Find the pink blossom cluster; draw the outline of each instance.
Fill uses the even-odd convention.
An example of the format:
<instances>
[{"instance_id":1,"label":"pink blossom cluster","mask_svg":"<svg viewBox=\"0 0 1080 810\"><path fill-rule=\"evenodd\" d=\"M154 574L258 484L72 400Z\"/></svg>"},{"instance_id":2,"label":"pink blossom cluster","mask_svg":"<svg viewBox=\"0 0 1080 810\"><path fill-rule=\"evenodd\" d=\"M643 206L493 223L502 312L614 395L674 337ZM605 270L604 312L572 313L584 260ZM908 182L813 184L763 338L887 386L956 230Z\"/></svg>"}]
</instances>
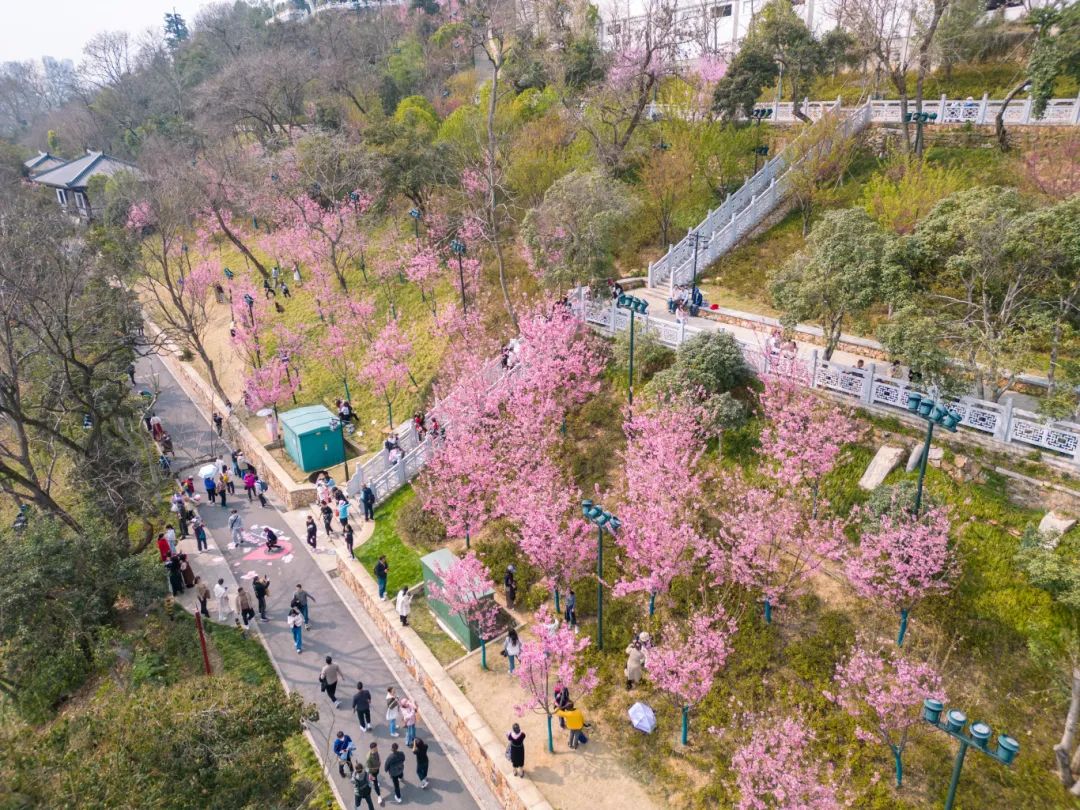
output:
<instances>
[{"instance_id":1,"label":"pink blossom cluster","mask_svg":"<svg viewBox=\"0 0 1080 810\"><path fill-rule=\"evenodd\" d=\"M733 753L732 762L739 799L736 805L737 810L837 810L851 804L843 798L835 782L832 765L824 765L810 750L815 738L813 730L801 716L777 718L751 717L746 723L753 729L749 741Z\"/></svg>"},{"instance_id":2,"label":"pink blossom cluster","mask_svg":"<svg viewBox=\"0 0 1080 810\"><path fill-rule=\"evenodd\" d=\"M436 567L436 572L442 583L428 582L427 589L431 597L444 603L452 613L458 616L485 640L493 637L497 631L499 610L491 595L495 589L488 568L470 551L448 568Z\"/></svg>"},{"instance_id":3,"label":"pink blossom cluster","mask_svg":"<svg viewBox=\"0 0 1080 810\"><path fill-rule=\"evenodd\" d=\"M670 695L681 705L691 706L697 704L709 693L717 676L724 666L732 650L732 637L737 629L737 622L728 615L720 604L710 611L696 613L690 617L684 637L665 641L649 650L645 666L650 678L657 687Z\"/></svg>"},{"instance_id":4,"label":"pink blossom cluster","mask_svg":"<svg viewBox=\"0 0 1080 810\"><path fill-rule=\"evenodd\" d=\"M590 645L590 637L576 634L572 627L558 622L550 613L546 604L535 613L532 628L533 639L522 639L522 647L515 673L527 698L514 708L520 716L532 709L551 715L551 699L556 686L567 686L572 694L579 697L595 689L598 679L595 667L581 668L577 660L578 655Z\"/></svg>"}]
</instances>

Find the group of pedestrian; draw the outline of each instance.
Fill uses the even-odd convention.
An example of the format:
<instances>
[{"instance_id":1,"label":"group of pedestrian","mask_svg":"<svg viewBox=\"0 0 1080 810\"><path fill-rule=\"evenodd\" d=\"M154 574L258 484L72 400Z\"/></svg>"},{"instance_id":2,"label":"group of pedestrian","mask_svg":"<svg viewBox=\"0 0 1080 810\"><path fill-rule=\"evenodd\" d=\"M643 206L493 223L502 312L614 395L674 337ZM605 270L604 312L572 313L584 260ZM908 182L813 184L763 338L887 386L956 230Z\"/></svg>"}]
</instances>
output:
<instances>
[{"instance_id":1,"label":"group of pedestrian","mask_svg":"<svg viewBox=\"0 0 1080 810\"><path fill-rule=\"evenodd\" d=\"M202 476L208 502L217 503L223 508L228 508L228 497L235 494L237 480L243 486L249 502L257 498L264 509L269 505L266 497L269 487L263 478L259 476L257 469L246 459L242 451L231 452L231 463L220 457L214 462L212 472L207 468L207 475Z\"/></svg>"},{"instance_id":2,"label":"group of pedestrian","mask_svg":"<svg viewBox=\"0 0 1080 810\"><path fill-rule=\"evenodd\" d=\"M402 784L405 779L406 756L397 742L392 743L389 755L383 763L377 741L369 742L366 758L361 762L357 761L357 746L345 731L338 731L333 748L339 762L339 773L342 777L350 773L354 790L355 807L360 808L365 803L370 810L374 810L372 795L381 807L384 803L379 775L384 774L392 781L392 795L396 803L402 803ZM404 745L412 751L415 757L416 775L421 790L428 787L429 754L427 743L416 735L417 707L410 699L398 696L394 687L390 685L385 694L386 716L390 737L399 738L399 722L404 724L406 736ZM351 703L362 733L371 733L373 728L371 717L372 695L362 681L358 681ZM340 668L328 655L320 674L320 686L337 709L341 705L336 693L341 674Z\"/></svg>"}]
</instances>

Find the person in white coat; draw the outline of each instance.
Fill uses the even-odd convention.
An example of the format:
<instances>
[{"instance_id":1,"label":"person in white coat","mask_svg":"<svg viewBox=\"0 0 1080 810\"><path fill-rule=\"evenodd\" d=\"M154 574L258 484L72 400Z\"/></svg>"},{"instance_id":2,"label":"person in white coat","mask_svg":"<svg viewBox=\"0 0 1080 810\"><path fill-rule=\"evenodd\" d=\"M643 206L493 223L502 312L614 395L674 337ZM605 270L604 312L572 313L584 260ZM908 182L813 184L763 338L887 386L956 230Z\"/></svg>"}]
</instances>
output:
<instances>
[{"instance_id":1,"label":"person in white coat","mask_svg":"<svg viewBox=\"0 0 1080 810\"><path fill-rule=\"evenodd\" d=\"M408 619L411 609L411 596L406 587L402 587L396 598L396 609L402 626L408 626Z\"/></svg>"},{"instance_id":2,"label":"person in white coat","mask_svg":"<svg viewBox=\"0 0 1080 810\"><path fill-rule=\"evenodd\" d=\"M224 583L224 579L220 577L214 588L214 595L218 603L218 620L222 622L226 621L231 612L228 588Z\"/></svg>"}]
</instances>

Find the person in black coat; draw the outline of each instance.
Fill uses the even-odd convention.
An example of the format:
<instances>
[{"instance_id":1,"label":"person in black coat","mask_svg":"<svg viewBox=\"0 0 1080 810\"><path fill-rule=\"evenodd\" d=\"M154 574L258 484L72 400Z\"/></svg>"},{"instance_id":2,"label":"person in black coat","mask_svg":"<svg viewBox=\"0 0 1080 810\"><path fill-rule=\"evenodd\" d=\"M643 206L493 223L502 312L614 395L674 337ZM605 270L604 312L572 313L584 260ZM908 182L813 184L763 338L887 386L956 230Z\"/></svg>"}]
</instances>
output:
<instances>
[{"instance_id":1,"label":"person in black coat","mask_svg":"<svg viewBox=\"0 0 1080 810\"><path fill-rule=\"evenodd\" d=\"M413 752L416 758L416 772L420 787L425 790L428 785L427 777L429 765L428 745L421 738L417 737L413 743Z\"/></svg>"},{"instance_id":2,"label":"person in black coat","mask_svg":"<svg viewBox=\"0 0 1080 810\"><path fill-rule=\"evenodd\" d=\"M390 776L393 784L394 796L397 803L401 803L401 794L400 783L404 775L405 763L406 761L404 753L400 751L397 743L391 744L391 754L387 757L384 767L385 772Z\"/></svg>"}]
</instances>

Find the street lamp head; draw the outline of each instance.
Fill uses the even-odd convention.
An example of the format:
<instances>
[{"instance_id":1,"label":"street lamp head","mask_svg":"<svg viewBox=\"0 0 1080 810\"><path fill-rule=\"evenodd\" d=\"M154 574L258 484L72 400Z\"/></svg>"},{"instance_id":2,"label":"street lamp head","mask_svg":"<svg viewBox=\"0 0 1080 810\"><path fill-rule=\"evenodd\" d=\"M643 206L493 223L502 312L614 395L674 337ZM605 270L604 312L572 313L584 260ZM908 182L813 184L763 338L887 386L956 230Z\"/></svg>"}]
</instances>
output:
<instances>
[{"instance_id":1,"label":"street lamp head","mask_svg":"<svg viewBox=\"0 0 1080 810\"><path fill-rule=\"evenodd\" d=\"M412 208L409 212L409 216L415 219L420 219L421 215L421 211L417 208Z\"/></svg>"},{"instance_id":2,"label":"street lamp head","mask_svg":"<svg viewBox=\"0 0 1080 810\"><path fill-rule=\"evenodd\" d=\"M918 406L918 412L920 416L929 419L934 407L934 401L927 399L922 400Z\"/></svg>"},{"instance_id":3,"label":"street lamp head","mask_svg":"<svg viewBox=\"0 0 1080 810\"><path fill-rule=\"evenodd\" d=\"M466 246L464 242L457 238L453 238L450 243L450 248L452 253L457 256L463 256L466 252Z\"/></svg>"},{"instance_id":4,"label":"street lamp head","mask_svg":"<svg viewBox=\"0 0 1080 810\"><path fill-rule=\"evenodd\" d=\"M986 749L992 733L990 726L982 722L976 722L971 724L969 731L970 736L974 742L979 748Z\"/></svg>"},{"instance_id":5,"label":"street lamp head","mask_svg":"<svg viewBox=\"0 0 1080 810\"><path fill-rule=\"evenodd\" d=\"M924 699L923 712L923 719L928 722L934 725L938 725L943 709L943 704L938 700L931 698Z\"/></svg>"},{"instance_id":6,"label":"street lamp head","mask_svg":"<svg viewBox=\"0 0 1080 810\"><path fill-rule=\"evenodd\" d=\"M950 432L956 432L958 424L962 421L962 417L954 411L947 411L941 421L941 426Z\"/></svg>"},{"instance_id":7,"label":"street lamp head","mask_svg":"<svg viewBox=\"0 0 1080 810\"><path fill-rule=\"evenodd\" d=\"M958 733L962 731L967 721L966 715L962 711L954 709L949 711L946 715L946 729L951 732Z\"/></svg>"},{"instance_id":8,"label":"street lamp head","mask_svg":"<svg viewBox=\"0 0 1080 810\"><path fill-rule=\"evenodd\" d=\"M614 515L610 515L610 520L608 524L608 528L613 532L618 532L621 528L621 520Z\"/></svg>"},{"instance_id":9,"label":"street lamp head","mask_svg":"<svg viewBox=\"0 0 1080 810\"><path fill-rule=\"evenodd\" d=\"M253 298L250 294L246 293L243 296L243 300L249 308L253 306L254 302Z\"/></svg>"},{"instance_id":10,"label":"street lamp head","mask_svg":"<svg viewBox=\"0 0 1080 810\"><path fill-rule=\"evenodd\" d=\"M994 754L1002 763L1008 765L1012 763L1019 751L1019 745L1017 741L1008 735L1002 734L998 736L997 744L997 748Z\"/></svg>"},{"instance_id":11,"label":"street lamp head","mask_svg":"<svg viewBox=\"0 0 1080 810\"><path fill-rule=\"evenodd\" d=\"M583 499L581 503L582 507L582 511L585 517L588 518L593 508L593 502L588 499Z\"/></svg>"},{"instance_id":12,"label":"street lamp head","mask_svg":"<svg viewBox=\"0 0 1080 810\"><path fill-rule=\"evenodd\" d=\"M909 391L907 397L907 409L913 413L918 412L920 404L922 400L922 395L913 391Z\"/></svg>"}]
</instances>

